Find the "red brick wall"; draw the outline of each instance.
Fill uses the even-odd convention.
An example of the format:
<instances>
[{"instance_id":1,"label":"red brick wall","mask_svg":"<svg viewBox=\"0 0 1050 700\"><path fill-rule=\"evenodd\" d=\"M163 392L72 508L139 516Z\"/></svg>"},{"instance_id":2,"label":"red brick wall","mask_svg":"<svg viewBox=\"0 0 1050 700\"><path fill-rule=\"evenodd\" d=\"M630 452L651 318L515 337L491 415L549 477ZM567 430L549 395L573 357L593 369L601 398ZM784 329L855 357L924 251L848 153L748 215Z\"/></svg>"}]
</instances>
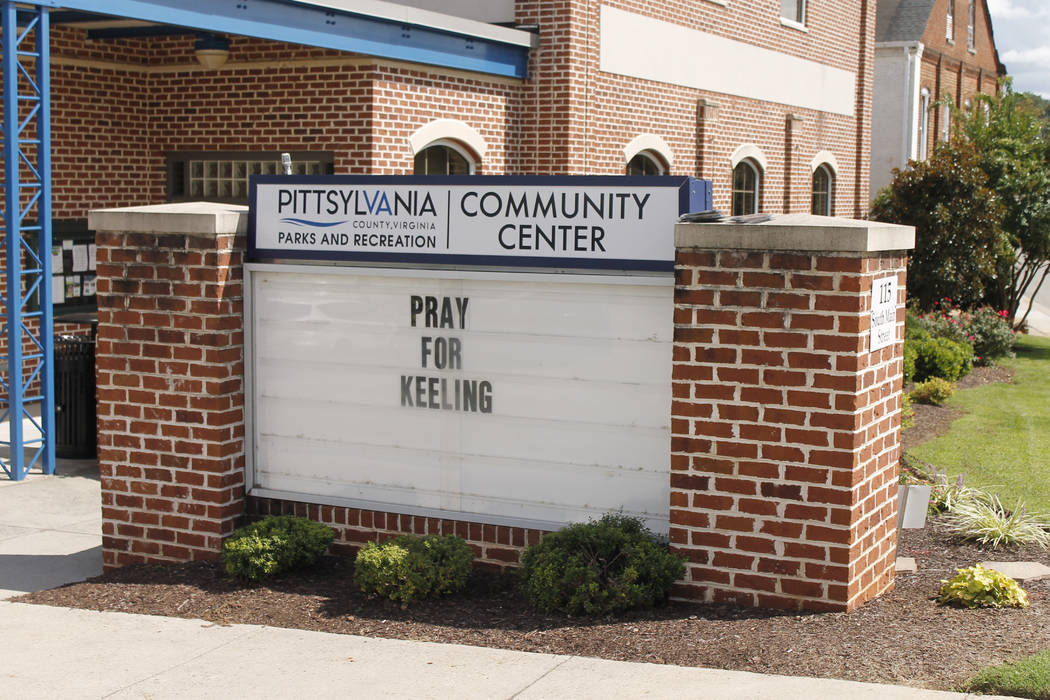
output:
<instances>
[{"instance_id":1,"label":"red brick wall","mask_svg":"<svg viewBox=\"0 0 1050 700\"><path fill-rule=\"evenodd\" d=\"M680 247L676 265L671 423L670 536L673 547L689 559L688 576L676 586L677 597L766 607L848 610L893 587L905 259L898 253L787 252ZM517 564L523 548L538 541L541 531L387 512L245 496L245 403L243 327L243 237L232 235L151 234L102 231L98 236L100 323L97 361L104 563L108 568L136 562L214 558L241 517L294 513L328 524L338 532L334 551L348 554L367 541L380 541L400 533L460 535L469 542L483 567L504 568ZM872 281L890 275L898 280L897 343L875 352L867 352Z\"/></svg>"},{"instance_id":2,"label":"red brick wall","mask_svg":"<svg viewBox=\"0 0 1050 700\"><path fill-rule=\"evenodd\" d=\"M766 607L846 610L892 588L896 537L895 509L902 371L905 259L898 254L855 254L679 249L676 265L675 332L672 417L671 542L690 560L686 582L678 587L680 597ZM872 280L889 275L898 276L898 343L873 353L867 351Z\"/></svg>"},{"instance_id":3,"label":"red brick wall","mask_svg":"<svg viewBox=\"0 0 1050 700\"><path fill-rule=\"evenodd\" d=\"M968 0L938 0L933 7L923 38L924 50L921 66L920 87L928 89L933 102L948 97L956 106L963 107L968 100L975 103L974 96L978 93L993 95L998 93L998 79L1005 76L1005 68L999 63L984 0L977 0L975 50L970 51L967 44ZM945 107L939 106L931 109L928 115L928 153L932 154L934 144L943 140L943 115ZM954 3L954 43L946 39L946 10L949 2Z\"/></svg>"},{"instance_id":4,"label":"red brick wall","mask_svg":"<svg viewBox=\"0 0 1050 700\"><path fill-rule=\"evenodd\" d=\"M986 9L986 0L976 0L975 49L969 50L967 34L969 0L938 0L934 3L922 40L925 47L957 62L964 62L976 69L995 76L1002 67L998 62L992 29ZM950 2L954 7L954 28L952 41L946 39L947 9Z\"/></svg>"},{"instance_id":5,"label":"red brick wall","mask_svg":"<svg viewBox=\"0 0 1050 700\"><path fill-rule=\"evenodd\" d=\"M103 564L109 567L150 560L186 560L216 557L222 537L231 533L244 510L244 393L242 260L245 240L232 234L213 236L174 234L157 235L119 232L98 234L98 282L99 324L96 361L98 388L99 459L102 490Z\"/></svg>"}]
</instances>

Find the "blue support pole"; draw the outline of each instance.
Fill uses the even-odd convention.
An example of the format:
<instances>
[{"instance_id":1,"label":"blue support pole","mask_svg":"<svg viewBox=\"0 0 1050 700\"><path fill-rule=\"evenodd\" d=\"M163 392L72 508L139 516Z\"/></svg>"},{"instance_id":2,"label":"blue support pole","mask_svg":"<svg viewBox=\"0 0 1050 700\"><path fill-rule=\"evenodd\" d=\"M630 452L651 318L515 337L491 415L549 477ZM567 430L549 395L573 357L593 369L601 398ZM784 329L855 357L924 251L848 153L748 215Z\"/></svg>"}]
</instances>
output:
<instances>
[{"instance_id":1,"label":"blue support pole","mask_svg":"<svg viewBox=\"0 0 1050 700\"><path fill-rule=\"evenodd\" d=\"M17 51L18 42L17 7L9 0L3 0L2 57L3 93L4 177L4 224L6 263L5 287L3 295L7 349L7 396L3 414L9 425L9 442L10 452L5 470L13 480L22 480L25 475L23 446L22 415L23 411L21 333L20 198L18 129L19 125Z\"/></svg>"},{"instance_id":2,"label":"blue support pole","mask_svg":"<svg viewBox=\"0 0 1050 700\"><path fill-rule=\"evenodd\" d=\"M39 335L42 347L42 370L39 375L41 395L42 472L53 475L55 467L55 436L54 357L54 345L51 255L52 241L51 180L51 143L50 56L49 42L50 30L50 14L48 8L41 8L36 34L37 69L36 73L40 102L40 111L37 117L37 129L39 138L38 157L38 167L42 192L38 206L40 231L37 240L37 248L40 261L40 279L38 294L40 312Z\"/></svg>"},{"instance_id":3,"label":"blue support pole","mask_svg":"<svg viewBox=\"0 0 1050 700\"><path fill-rule=\"evenodd\" d=\"M2 293L7 348L6 381L0 380L7 395L0 396L1 416L9 425L9 440L1 443L10 449L6 464L0 456L0 466L13 480L21 480L38 461L42 472L49 474L54 472L53 330L51 300L51 235L49 10L40 6L32 13L23 12L24 27L18 27L19 10L11 0L0 0L3 92L3 158L5 283ZM41 438L26 439L23 421L28 420L40 431ZM42 411L38 421L26 407L39 401ZM27 396L28 387L39 386L39 395ZM27 309L34 298L39 303L36 311ZM30 459L26 460L26 449L34 447Z\"/></svg>"}]
</instances>

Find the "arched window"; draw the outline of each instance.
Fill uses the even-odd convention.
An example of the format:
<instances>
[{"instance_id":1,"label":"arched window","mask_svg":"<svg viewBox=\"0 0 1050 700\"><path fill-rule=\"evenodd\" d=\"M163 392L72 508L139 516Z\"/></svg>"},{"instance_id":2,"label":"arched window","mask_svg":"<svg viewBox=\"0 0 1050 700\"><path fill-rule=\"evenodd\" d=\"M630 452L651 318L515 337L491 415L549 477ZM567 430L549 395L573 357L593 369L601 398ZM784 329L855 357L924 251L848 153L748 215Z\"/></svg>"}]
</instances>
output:
<instances>
[{"instance_id":1,"label":"arched window","mask_svg":"<svg viewBox=\"0 0 1050 700\"><path fill-rule=\"evenodd\" d=\"M834 173L826 163L818 166L813 172L812 183L811 213L816 215L831 216L833 212L833 197Z\"/></svg>"},{"instance_id":2,"label":"arched window","mask_svg":"<svg viewBox=\"0 0 1050 700\"><path fill-rule=\"evenodd\" d=\"M732 200L732 215L736 216L756 213L758 209L759 196L761 183L761 175L758 167L755 162L748 158L740 161L733 169Z\"/></svg>"},{"instance_id":3,"label":"arched window","mask_svg":"<svg viewBox=\"0 0 1050 700\"><path fill-rule=\"evenodd\" d=\"M626 175L631 176L641 176L662 175L666 174L666 168L662 163L660 158L650 151L641 151L634 156L628 163L626 167Z\"/></svg>"},{"instance_id":4,"label":"arched window","mask_svg":"<svg viewBox=\"0 0 1050 700\"><path fill-rule=\"evenodd\" d=\"M413 173L417 175L462 175L475 174L475 163L473 157L464 149L453 142L444 140L431 143L415 154Z\"/></svg>"},{"instance_id":5,"label":"arched window","mask_svg":"<svg viewBox=\"0 0 1050 700\"><path fill-rule=\"evenodd\" d=\"M670 173L670 164L674 162L674 154L670 147L664 139L656 134L644 133L637 136L624 146L623 152L626 163L625 174L629 176L664 175Z\"/></svg>"}]
</instances>

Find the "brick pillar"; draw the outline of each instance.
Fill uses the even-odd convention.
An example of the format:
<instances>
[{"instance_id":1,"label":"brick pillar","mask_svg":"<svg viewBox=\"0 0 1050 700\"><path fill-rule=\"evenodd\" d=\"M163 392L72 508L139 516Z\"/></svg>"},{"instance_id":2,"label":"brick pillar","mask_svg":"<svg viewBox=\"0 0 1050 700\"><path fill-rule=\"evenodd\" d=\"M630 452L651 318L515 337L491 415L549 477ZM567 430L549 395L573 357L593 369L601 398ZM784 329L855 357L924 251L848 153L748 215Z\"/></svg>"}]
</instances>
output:
<instances>
[{"instance_id":1,"label":"brick pillar","mask_svg":"<svg viewBox=\"0 0 1050 700\"><path fill-rule=\"evenodd\" d=\"M850 610L893 588L896 547L896 513L906 256L915 235L910 227L792 214L765 224L679 225L677 229L670 534L673 546L690 560L686 577L677 589L678 597L753 606L819 610ZM869 353L872 281L892 276L897 279L896 343Z\"/></svg>"},{"instance_id":2,"label":"brick pillar","mask_svg":"<svg viewBox=\"0 0 1050 700\"><path fill-rule=\"evenodd\" d=\"M145 561L181 561L217 557L223 536L231 532L244 508L244 411L242 301L242 265L246 208L195 203L94 211L88 222L97 235L99 329L97 351L99 446L103 525L103 562L107 568Z\"/></svg>"}]
</instances>

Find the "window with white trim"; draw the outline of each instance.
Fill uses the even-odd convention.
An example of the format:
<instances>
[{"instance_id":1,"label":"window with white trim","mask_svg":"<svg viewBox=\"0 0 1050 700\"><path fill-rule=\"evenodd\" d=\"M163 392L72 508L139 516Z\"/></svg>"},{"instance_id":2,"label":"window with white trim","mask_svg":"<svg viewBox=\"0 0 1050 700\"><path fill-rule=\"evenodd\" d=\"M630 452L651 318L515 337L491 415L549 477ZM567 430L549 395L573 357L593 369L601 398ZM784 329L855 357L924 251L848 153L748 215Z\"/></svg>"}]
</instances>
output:
<instances>
[{"instance_id":1,"label":"window with white trim","mask_svg":"<svg viewBox=\"0 0 1050 700\"><path fill-rule=\"evenodd\" d=\"M814 170L812 180L811 213L816 215L833 216L833 203L834 173L826 163L820 165Z\"/></svg>"},{"instance_id":2,"label":"window with white trim","mask_svg":"<svg viewBox=\"0 0 1050 700\"><path fill-rule=\"evenodd\" d=\"M665 175L667 170L661 159L652 152L647 150L643 150L635 155L627 164L626 169L626 175L631 176L654 176Z\"/></svg>"},{"instance_id":3,"label":"window with white trim","mask_svg":"<svg viewBox=\"0 0 1050 700\"><path fill-rule=\"evenodd\" d=\"M413 173L417 175L465 175L474 174L476 165L473 157L464 149L451 141L441 140L427 145L415 155Z\"/></svg>"},{"instance_id":4,"label":"window with white trim","mask_svg":"<svg viewBox=\"0 0 1050 700\"><path fill-rule=\"evenodd\" d=\"M805 10L806 0L781 0L781 18L800 24L805 24Z\"/></svg>"},{"instance_id":5,"label":"window with white trim","mask_svg":"<svg viewBox=\"0 0 1050 700\"><path fill-rule=\"evenodd\" d=\"M732 215L737 216L757 213L758 209L761 181L761 173L756 163L749 158L740 161L733 170L732 196Z\"/></svg>"},{"instance_id":6,"label":"window with white trim","mask_svg":"<svg viewBox=\"0 0 1050 700\"><path fill-rule=\"evenodd\" d=\"M946 12L946 40L950 43L954 43L954 6L955 0L948 0Z\"/></svg>"}]
</instances>

